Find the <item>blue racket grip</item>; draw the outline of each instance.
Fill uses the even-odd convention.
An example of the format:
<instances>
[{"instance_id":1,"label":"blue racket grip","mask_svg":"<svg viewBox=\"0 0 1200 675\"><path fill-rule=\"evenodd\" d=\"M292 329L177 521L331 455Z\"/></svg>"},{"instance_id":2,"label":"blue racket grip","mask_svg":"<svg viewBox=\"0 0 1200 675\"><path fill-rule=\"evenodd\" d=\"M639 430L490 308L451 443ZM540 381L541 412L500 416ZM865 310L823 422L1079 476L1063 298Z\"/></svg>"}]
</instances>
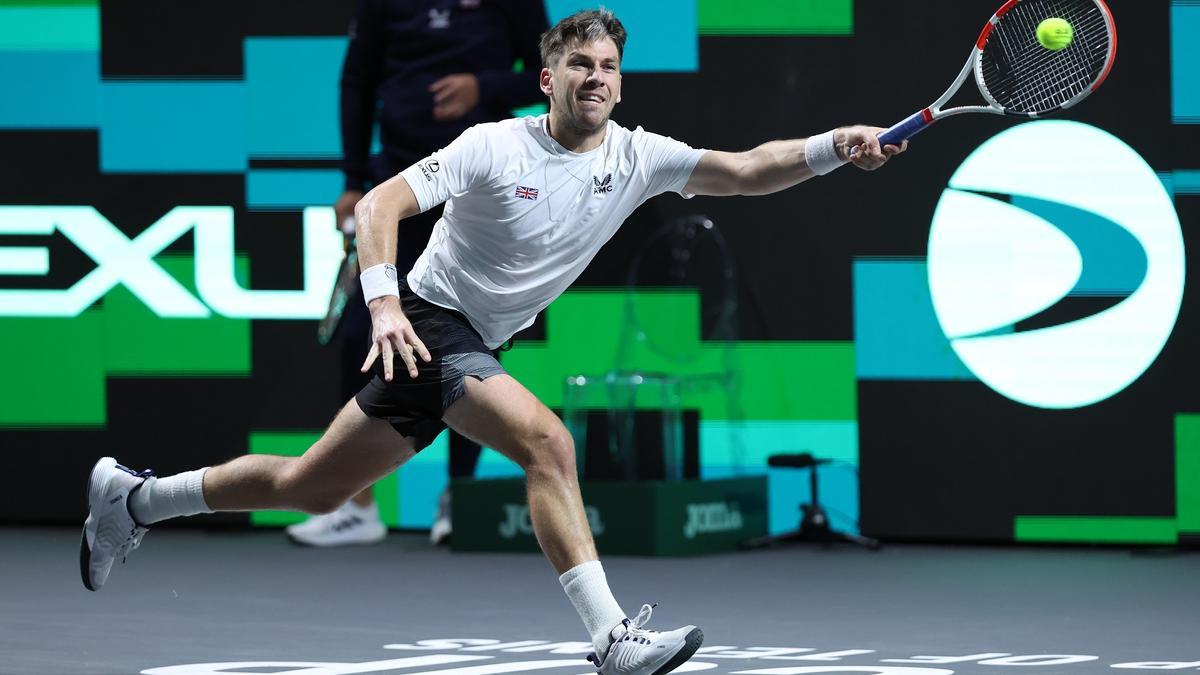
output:
<instances>
[{"instance_id":1,"label":"blue racket grip","mask_svg":"<svg viewBox=\"0 0 1200 675\"><path fill-rule=\"evenodd\" d=\"M902 142L911 138L932 123L933 120L928 108L918 112L887 130L879 136L880 145L893 145L900 146Z\"/></svg>"},{"instance_id":2,"label":"blue racket grip","mask_svg":"<svg viewBox=\"0 0 1200 675\"><path fill-rule=\"evenodd\" d=\"M909 139L931 124L934 120L928 108L918 112L887 130L878 136L881 148L886 145L893 145L900 146L904 141ZM850 150L850 157L856 156L859 149L857 145Z\"/></svg>"}]
</instances>

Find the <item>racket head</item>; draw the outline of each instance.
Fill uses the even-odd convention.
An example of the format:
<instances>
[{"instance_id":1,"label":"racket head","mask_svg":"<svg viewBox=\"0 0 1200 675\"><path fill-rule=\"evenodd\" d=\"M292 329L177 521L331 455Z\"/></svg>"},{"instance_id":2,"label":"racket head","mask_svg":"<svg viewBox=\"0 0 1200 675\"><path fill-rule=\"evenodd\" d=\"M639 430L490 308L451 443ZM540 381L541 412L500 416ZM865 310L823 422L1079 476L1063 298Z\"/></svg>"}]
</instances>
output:
<instances>
[{"instance_id":1,"label":"racket head","mask_svg":"<svg viewBox=\"0 0 1200 675\"><path fill-rule=\"evenodd\" d=\"M1041 117L1073 106L1098 88L1108 76L1116 57L1117 35L1112 13L1103 0L1008 0L985 26L977 41L974 69L978 87L990 105L1006 114L1025 117ZM1063 18L1073 26L1074 39L1068 47L1055 51L1043 47L1036 38L1037 27L1043 20L1053 17Z\"/></svg>"},{"instance_id":2,"label":"racket head","mask_svg":"<svg viewBox=\"0 0 1200 675\"><path fill-rule=\"evenodd\" d=\"M343 260L338 271L337 278L326 315L318 322L318 340L320 345L325 345L331 342L339 327L346 305L353 297L355 290L354 286L358 281L358 265L357 252L352 249Z\"/></svg>"}]
</instances>

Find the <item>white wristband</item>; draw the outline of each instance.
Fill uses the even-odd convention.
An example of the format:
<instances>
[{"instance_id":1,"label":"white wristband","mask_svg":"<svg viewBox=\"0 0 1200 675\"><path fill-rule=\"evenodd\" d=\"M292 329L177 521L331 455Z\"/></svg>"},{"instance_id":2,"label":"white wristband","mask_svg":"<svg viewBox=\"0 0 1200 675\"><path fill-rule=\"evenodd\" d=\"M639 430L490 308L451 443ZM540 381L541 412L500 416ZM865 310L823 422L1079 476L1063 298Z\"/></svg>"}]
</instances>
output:
<instances>
[{"instance_id":1,"label":"white wristband","mask_svg":"<svg viewBox=\"0 0 1200 675\"><path fill-rule=\"evenodd\" d=\"M360 275L360 280L365 300L368 304L374 299L385 296L399 297L397 269L394 265L385 263L373 266L363 271Z\"/></svg>"},{"instance_id":2,"label":"white wristband","mask_svg":"<svg viewBox=\"0 0 1200 675\"><path fill-rule=\"evenodd\" d=\"M848 160L842 159L838 156L834 139L835 130L831 130L825 133L808 138L805 147L805 157L807 165L818 175L825 175L847 163Z\"/></svg>"}]
</instances>

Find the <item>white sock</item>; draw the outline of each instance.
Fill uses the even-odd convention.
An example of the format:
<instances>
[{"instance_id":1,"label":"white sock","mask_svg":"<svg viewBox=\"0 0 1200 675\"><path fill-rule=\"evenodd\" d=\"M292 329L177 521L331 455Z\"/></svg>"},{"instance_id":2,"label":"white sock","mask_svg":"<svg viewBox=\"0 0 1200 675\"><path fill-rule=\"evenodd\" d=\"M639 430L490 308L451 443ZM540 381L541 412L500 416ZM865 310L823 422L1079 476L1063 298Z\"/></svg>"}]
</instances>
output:
<instances>
[{"instance_id":1,"label":"white sock","mask_svg":"<svg viewBox=\"0 0 1200 675\"><path fill-rule=\"evenodd\" d=\"M209 467L161 478L149 478L129 496L130 512L138 524L145 526L170 518L212 512L204 500L202 487L203 477Z\"/></svg>"},{"instance_id":2,"label":"white sock","mask_svg":"<svg viewBox=\"0 0 1200 675\"><path fill-rule=\"evenodd\" d=\"M597 654L602 660L605 656L610 643L612 629L627 616L617 603L609 587L601 563L597 560L581 564L564 573L559 579L568 597L583 621L590 635Z\"/></svg>"}]
</instances>

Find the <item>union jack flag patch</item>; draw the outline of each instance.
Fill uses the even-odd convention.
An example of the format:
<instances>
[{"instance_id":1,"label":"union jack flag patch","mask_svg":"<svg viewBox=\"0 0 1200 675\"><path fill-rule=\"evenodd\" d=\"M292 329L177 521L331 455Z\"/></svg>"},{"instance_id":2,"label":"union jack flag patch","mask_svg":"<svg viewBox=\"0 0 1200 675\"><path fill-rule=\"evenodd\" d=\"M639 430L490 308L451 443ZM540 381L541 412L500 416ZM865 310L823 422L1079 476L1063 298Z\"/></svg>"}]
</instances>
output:
<instances>
[{"instance_id":1,"label":"union jack flag patch","mask_svg":"<svg viewBox=\"0 0 1200 675\"><path fill-rule=\"evenodd\" d=\"M522 186L518 186L515 192L515 196L522 199L535 200L538 198L539 189Z\"/></svg>"}]
</instances>

